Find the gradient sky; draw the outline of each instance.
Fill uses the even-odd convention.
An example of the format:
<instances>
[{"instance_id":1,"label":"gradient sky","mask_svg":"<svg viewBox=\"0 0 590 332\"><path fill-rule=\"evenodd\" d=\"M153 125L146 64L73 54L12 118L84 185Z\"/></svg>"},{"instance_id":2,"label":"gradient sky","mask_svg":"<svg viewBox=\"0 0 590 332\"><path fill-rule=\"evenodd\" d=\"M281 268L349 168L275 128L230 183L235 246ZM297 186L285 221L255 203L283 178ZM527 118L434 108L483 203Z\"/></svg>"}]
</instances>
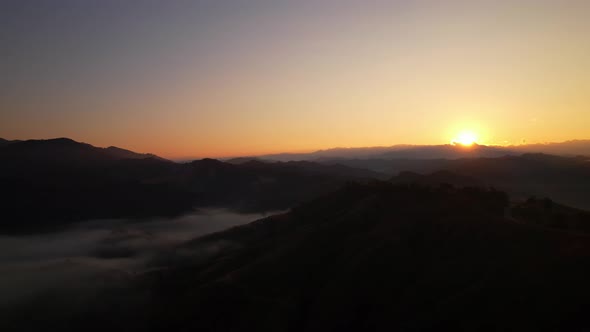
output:
<instances>
[{"instance_id":1,"label":"gradient sky","mask_svg":"<svg viewBox=\"0 0 590 332\"><path fill-rule=\"evenodd\" d=\"M11 139L66 137L100 146L114 145L171 158L244 155L290 151L303 151L340 146L379 146L399 144L445 144L461 130L473 130L483 144L511 144L556 141L590 137L590 1L545 0L499 1L472 1L270 0L153 1L143 0L4 0L0 2L0 137Z\"/></svg>"}]
</instances>

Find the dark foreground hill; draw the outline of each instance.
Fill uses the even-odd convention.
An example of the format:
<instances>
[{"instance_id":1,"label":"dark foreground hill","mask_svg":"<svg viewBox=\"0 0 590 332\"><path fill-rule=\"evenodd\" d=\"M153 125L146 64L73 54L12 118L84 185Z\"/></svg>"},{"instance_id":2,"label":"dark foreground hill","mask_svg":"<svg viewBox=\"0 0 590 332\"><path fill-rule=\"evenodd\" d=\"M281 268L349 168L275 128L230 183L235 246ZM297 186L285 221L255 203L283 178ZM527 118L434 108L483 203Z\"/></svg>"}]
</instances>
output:
<instances>
[{"instance_id":1,"label":"dark foreground hill","mask_svg":"<svg viewBox=\"0 0 590 332\"><path fill-rule=\"evenodd\" d=\"M139 277L129 286L95 298L92 303L73 310L57 321L46 312L36 316L38 320L15 323L20 327L51 326L63 329L92 331L117 330L187 331L578 331L589 331L588 309L590 299L590 236L575 228L565 230L534 220L542 217L546 207L534 200L518 207L525 219L510 215L508 197L500 191L450 186L424 187L419 185L376 182L367 185L351 184L336 192L295 208L289 213L271 217L195 240L165 256L153 266L167 262L168 267ZM18 311L25 317L34 316L36 308L31 306L28 311ZM579 214L580 222L589 223L588 215Z\"/></svg>"},{"instance_id":2,"label":"dark foreground hill","mask_svg":"<svg viewBox=\"0 0 590 332\"><path fill-rule=\"evenodd\" d=\"M199 247L225 242L227 249L210 262L161 275L158 288L169 309L163 316L167 322L179 322L175 327L208 330L238 330L248 325L258 330L330 331L458 331L492 331L575 330L589 326L586 310L590 296L590 238L579 231L563 232L527 223L519 223L504 217L508 201L504 193L477 189L427 188L376 183L372 185L352 185L336 193L295 209L291 213L204 238L191 245Z\"/></svg>"}]
</instances>

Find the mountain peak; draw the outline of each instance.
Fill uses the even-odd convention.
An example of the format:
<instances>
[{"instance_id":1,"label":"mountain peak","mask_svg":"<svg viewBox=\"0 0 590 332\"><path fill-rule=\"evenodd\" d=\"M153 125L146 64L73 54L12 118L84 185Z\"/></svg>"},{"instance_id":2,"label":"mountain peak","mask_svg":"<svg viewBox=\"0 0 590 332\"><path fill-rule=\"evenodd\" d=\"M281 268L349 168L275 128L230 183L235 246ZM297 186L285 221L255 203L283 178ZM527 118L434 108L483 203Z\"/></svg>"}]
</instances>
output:
<instances>
[{"instance_id":1,"label":"mountain peak","mask_svg":"<svg viewBox=\"0 0 590 332\"><path fill-rule=\"evenodd\" d=\"M83 144L85 143L78 142L72 139L65 137L60 137L58 138L48 139L44 141L51 142L60 143L64 143L73 144L71 143L79 144Z\"/></svg>"},{"instance_id":2,"label":"mountain peak","mask_svg":"<svg viewBox=\"0 0 590 332\"><path fill-rule=\"evenodd\" d=\"M141 159L152 158L165 160L154 155L137 153L132 151L112 146L105 148L96 147L86 143L78 142L72 139L63 137L48 139L38 139L22 141L0 141L0 144L4 147L0 156L4 159L25 160L31 162L44 160L52 163L75 162L87 162L104 161L124 159Z\"/></svg>"}]
</instances>

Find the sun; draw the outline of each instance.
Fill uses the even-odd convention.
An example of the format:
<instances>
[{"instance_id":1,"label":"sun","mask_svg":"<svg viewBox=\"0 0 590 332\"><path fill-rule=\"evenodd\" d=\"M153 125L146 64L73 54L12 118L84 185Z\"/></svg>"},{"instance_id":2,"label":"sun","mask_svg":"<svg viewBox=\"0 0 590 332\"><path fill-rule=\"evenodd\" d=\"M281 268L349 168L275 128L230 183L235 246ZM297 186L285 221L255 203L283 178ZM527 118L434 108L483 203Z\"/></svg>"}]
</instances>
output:
<instances>
[{"instance_id":1,"label":"sun","mask_svg":"<svg viewBox=\"0 0 590 332\"><path fill-rule=\"evenodd\" d=\"M461 131L452 141L453 144L459 144L467 147L477 143L477 136L474 132L470 131Z\"/></svg>"}]
</instances>

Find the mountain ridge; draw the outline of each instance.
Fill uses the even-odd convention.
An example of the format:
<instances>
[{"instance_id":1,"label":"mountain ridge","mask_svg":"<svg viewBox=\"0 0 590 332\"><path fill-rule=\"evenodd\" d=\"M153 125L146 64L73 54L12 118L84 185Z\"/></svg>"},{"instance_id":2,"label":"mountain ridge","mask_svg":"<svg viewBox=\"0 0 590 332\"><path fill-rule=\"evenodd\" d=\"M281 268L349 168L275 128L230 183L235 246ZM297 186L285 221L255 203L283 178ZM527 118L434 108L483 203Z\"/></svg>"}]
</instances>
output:
<instances>
[{"instance_id":1,"label":"mountain ridge","mask_svg":"<svg viewBox=\"0 0 590 332\"><path fill-rule=\"evenodd\" d=\"M95 161L108 161L124 159L136 159L155 158L164 161L168 160L152 154L143 154L112 146L106 148L96 147L90 144L76 141L69 138L62 137L60 138L36 140L38 139L19 141L9 141L10 143L0 145L0 158L25 158L31 161L42 161L46 162L51 161L57 162L82 161L85 159Z\"/></svg>"},{"instance_id":2,"label":"mountain ridge","mask_svg":"<svg viewBox=\"0 0 590 332\"><path fill-rule=\"evenodd\" d=\"M274 163L246 163L237 165L213 159L204 159L182 164L169 161L150 154L139 154L119 148L98 148L88 144L76 142L70 139L61 138L52 140L33 140L10 144L0 148L0 193L3 198L0 204L4 214L0 224L0 232L24 232L47 231L73 223L91 219L169 217L191 212L196 208L211 207L221 207L243 212L259 212L283 210L314 196L334 190L346 182L354 180L363 181L383 175L373 171L342 166L326 165L308 162Z\"/></svg>"},{"instance_id":3,"label":"mountain ridge","mask_svg":"<svg viewBox=\"0 0 590 332\"><path fill-rule=\"evenodd\" d=\"M451 159L470 157L497 157L505 155L517 155L525 153L544 153L570 156L583 155L590 156L590 140L571 140L569 141L540 144L506 145L508 146L476 144L469 146L464 146L460 144L416 145L402 144L389 146L338 148L322 149L307 153L290 153L268 154L254 157L257 158L283 161L296 160L325 161L343 159L398 159L405 158L434 159L438 158Z\"/></svg>"}]
</instances>

